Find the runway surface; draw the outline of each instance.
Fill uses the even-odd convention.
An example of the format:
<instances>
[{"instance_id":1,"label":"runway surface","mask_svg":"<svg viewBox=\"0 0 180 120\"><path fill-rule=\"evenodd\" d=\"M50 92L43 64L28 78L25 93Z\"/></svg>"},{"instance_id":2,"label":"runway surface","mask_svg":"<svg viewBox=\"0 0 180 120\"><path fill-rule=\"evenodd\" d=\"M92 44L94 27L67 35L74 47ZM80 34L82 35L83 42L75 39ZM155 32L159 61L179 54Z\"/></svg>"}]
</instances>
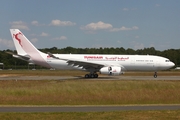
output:
<instances>
[{"instance_id":1,"label":"runway surface","mask_svg":"<svg viewBox=\"0 0 180 120\"><path fill-rule=\"evenodd\" d=\"M73 80L71 79L80 80L82 79L87 80L180 80L180 76L159 76L156 78L155 78L152 76L122 76L124 75L118 76L100 76L99 78L87 79L83 78L85 77L79 76L9 76L1 75L0 78L0 80Z\"/></svg>"},{"instance_id":2,"label":"runway surface","mask_svg":"<svg viewBox=\"0 0 180 120\"><path fill-rule=\"evenodd\" d=\"M19 107L13 106L0 106L0 112L102 112L119 111L123 111L140 110L180 110L180 105L134 105L130 106L17 106Z\"/></svg>"}]
</instances>

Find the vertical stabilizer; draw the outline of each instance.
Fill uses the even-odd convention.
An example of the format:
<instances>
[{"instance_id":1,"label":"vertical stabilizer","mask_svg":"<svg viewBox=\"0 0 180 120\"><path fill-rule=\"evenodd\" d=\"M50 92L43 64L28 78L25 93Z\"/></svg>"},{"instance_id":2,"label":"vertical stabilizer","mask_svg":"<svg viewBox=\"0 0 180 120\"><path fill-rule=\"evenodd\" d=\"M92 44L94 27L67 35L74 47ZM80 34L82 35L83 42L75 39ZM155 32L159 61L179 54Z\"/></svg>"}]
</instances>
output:
<instances>
[{"instance_id":1,"label":"vertical stabilizer","mask_svg":"<svg viewBox=\"0 0 180 120\"><path fill-rule=\"evenodd\" d=\"M15 29L10 29L11 34L13 39L14 44L17 51L17 54L20 55L27 55L27 53L22 49L21 45L21 41L18 37L18 33L17 35L18 31L17 29L15 32ZM19 32L20 34L20 31Z\"/></svg>"},{"instance_id":2,"label":"vertical stabilizer","mask_svg":"<svg viewBox=\"0 0 180 120\"><path fill-rule=\"evenodd\" d=\"M11 34L15 45L16 49L19 55L20 54L26 53L30 54L33 53L31 54L37 53L41 52L40 51L36 49L32 43L26 38L20 30L16 29L10 29Z\"/></svg>"},{"instance_id":3,"label":"vertical stabilizer","mask_svg":"<svg viewBox=\"0 0 180 120\"><path fill-rule=\"evenodd\" d=\"M39 51L31 42L27 39L19 29L10 29L11 35L13 39L16 49L19 55L26 55L30 56L30 57L33 61L34 63L45 67L49 67L50 69L50 65L46 62L47 54L44 53Z\"/></svg>"}]
</instances>

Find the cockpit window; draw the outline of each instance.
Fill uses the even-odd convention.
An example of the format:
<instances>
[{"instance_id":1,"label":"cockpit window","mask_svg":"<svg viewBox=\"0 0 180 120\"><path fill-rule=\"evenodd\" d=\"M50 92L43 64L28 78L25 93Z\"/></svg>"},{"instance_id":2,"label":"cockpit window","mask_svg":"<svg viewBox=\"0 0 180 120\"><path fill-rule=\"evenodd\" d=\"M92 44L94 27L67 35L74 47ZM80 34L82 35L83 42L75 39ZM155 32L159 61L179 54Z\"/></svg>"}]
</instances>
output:
<instances>
[{"instance_id":1,"label":"cockpit window","mask_svg":"<svg viewBox=\"0 0 180 120\"><path fill-rule=\"evenodd\" d=\"M170 62L170 60L165 60L165 62Z\"/></svg>"}]
</instances>

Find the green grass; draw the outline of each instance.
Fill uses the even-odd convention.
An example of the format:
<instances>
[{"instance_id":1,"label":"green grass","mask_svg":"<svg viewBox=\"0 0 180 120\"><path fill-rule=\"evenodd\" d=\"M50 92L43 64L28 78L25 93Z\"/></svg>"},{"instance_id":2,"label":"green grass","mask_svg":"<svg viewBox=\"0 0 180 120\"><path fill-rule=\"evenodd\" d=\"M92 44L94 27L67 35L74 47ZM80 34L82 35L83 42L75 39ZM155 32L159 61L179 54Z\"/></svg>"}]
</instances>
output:
<instances>
[{"instance_id":1,"label":"green grass","mask_svg":"<svg viewBox=\"0 0 180 120\"><path fill-rule=\"evenodd\" d=\"M52 70L42 69L40 70L4 70L0 71L0 75L14 75L29 76L70 76L79 75L83 75L83 77L85 73L86 75L86 72L77 70Z\"/></svg>"},{"instance_id":2,"label":"green grass","mask_svg":"<svg viewBox=\"0 0 180 120\"><path fill-rule=\"evenodd\" d=\"M180 81L154 81L156 80L150 81L126 81L120 80L122 81L115 80L111 81L105 80L106 81L78 80L49 80L37 81L17 80L19 81L11 80L5 81L1 80L0 83L0 105L114 105L119 104L117 105L130 104L180 104Z\"/></svg>"},{"instance_id":3,"label":"green grass","mask_svg":"<svg viewBox=\"0 0 180 120\"><path fill-rule=\"evenodd\" d=\"M102 81L88 80L83 79L79 80L42 80L37 81L17 80L19 81L11 80L4 80L0 81L0 105L118 105L141 104L180 104L180 81L158 81L154 80L150 81L139 81L111 80ZM159 111L134 111L100 112L77 112L39 113L0 113L0 119L5 120L30 120L34 119L49 120L59 119L64 120L103 120L115 120L119 119L128 120L152 120L156 119L161 120L176 120L180 119L180 110L173 110L171 111L167 110ZM85 72L79 71L67 71L69 70L61 71L37 70L36 71L26 70L14 70L10 71L4 70L0 72L1 76L41 76L54 76L84 76ZM127 72L124 76L152 76L153 72ZM158 73L158 75L167 76L180 76L180 71L164 71Z\"/></svg>"},{"instance_id":4,"label":"green grass","mask_svg":"<svg viewBox=\"0 0 180 120\"><path fill-rule=\"evenodd\" d=\"M38 120L38 119L45 120L84 120L121 120L119 119L128 120L176 120L180 119L180 110L174 111L170 111L166 110L168 111L129 111L111 112L73 112L67 113L69 112L57 113L0 113L0 119L7 120L33 120L31 119Z\"/></svg>"}]
</instances>

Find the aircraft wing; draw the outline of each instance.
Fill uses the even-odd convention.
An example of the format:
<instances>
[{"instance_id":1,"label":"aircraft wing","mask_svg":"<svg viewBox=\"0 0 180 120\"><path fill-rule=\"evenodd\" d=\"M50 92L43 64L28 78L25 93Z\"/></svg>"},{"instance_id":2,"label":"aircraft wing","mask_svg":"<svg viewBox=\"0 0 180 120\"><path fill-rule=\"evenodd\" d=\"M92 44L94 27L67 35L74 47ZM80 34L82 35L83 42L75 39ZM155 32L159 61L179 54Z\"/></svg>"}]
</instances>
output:
<instances>
[{"instance_id":1,"label":"aircraft wing","mask_svg":"<svg viewBox=\"0 0 180 120\"><path fill-rule=\"evenodd\" d=\"M67 61L68 65L74 65L72 66L82 67L82 68L87 70L93 68L97 69L98 70L103 67L104 67L104 65L91 62L82 61L74 60L69 60Z\"/></svg>"},{"instance_id":2,"label":"aircraft wing","mask_svg":"<svg viewBox=\"0 0 180 120\"><path fill-rule=\"evenodd\" d=\"M88 61L84 61L76 59L77 60L73 59L66 59L57 57L52 54L48 52L48 55L53 58L56 59L67 61L68 65L77 66L78 67L82 67L82 69L86 69L86 70L94 68L94 69L98 70L105 66L106 66L106 65L93 62L90 61L86 62Z\"/></svg>"}]
</instances>

